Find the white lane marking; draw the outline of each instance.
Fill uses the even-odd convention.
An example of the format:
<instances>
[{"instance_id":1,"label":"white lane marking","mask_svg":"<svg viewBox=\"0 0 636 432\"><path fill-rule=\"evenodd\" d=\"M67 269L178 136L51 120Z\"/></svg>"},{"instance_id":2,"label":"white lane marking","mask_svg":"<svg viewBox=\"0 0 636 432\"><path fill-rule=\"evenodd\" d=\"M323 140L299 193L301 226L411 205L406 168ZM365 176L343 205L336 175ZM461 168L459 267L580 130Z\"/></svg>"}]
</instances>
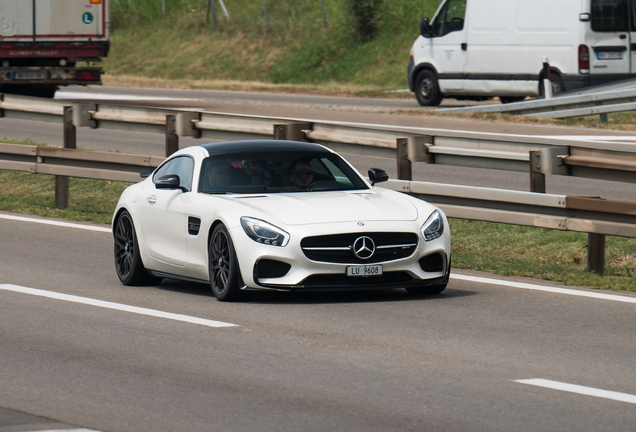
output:
<instances>
[{"instance_id":1,"label":"white lane marking","mask_svg":"<svg viewBox=\"0 0 636 432\"><path fill-rule=\"evenodd\" d=\"M14 220L17 221L30 222L64 227L81 229L94 231L112 233L111 229L102 227L80 224L65 222L44 219L32 218L17 216L10 215L0 214L0 219Z\"/></svg>"},{"instance_id":2,"label":"white lane marking","mask_svg":"<svg viewBox=\"0 0 636 432\"><path fill-rule=\"evenodd\" d=\"M80 428L78 429L63 429L47 430L29 431L32 432L100 432L100 431L89 429L84 428Z\"/></svg>"},{"instance_id":3,"label":"white lane marking","mask_svg":"<svg viewBox=\"0 0 636 432\"><path fill-rule=\"evenodd\" d=\"M64 91L61 92L57 91L54 99L84 99L93 100L97 99L102 100L118 100L141 101L197 101L202 100L195 98L176 98L170 97L148 96L125 95L121 94L110 94L88 93Z\"/></svg>"},{"instance_id":4,"label":"white lane marking","mask_svg":"<svg viewBox=\"0 0 636 432\"><path fill-rule=\"evenodd\" d=\"M636 303L636 298L618 295L590 292L546 286L523 283L494 279L456 274L451 274L452 279L464 280L481 283L541 291L600 299L631 303ZM106 228L80 224L47 220L0 214L0 219L6 219L46 224L52 225L111 233L111 230Z\"/></svg>"},{"instance_id":5,"label":"white lane marking","mask_svg":"<svg viewBox=\"0 0 636 432\"><path fill-rule=\"evenodd\" d=\"M544 379L534 378L536 379L525 379L513 380L513 382L537 386L556 390L574 393L608 399L629 403L636 404L636 395L599 389L595 388L561 382Z\"/></svg>"},{"instance_id":6,"label":"white lane marking","mask_svg":"<svg viewBox=\"0 0 636 432\"><path fill-rule=\"evenodd\" d=\"M238 325L229 323L166 312L123 304L99 300L49 291L31 288L8 284L0 284L0 290L10 291L20 293L71 302L89 305L104 308L167 319L206 326L211 327L232 327Z\"/></svg>"},{"instance_id":7,"label":"white lane marking","mask_svg":"<svg viewBox=\"0 0 636 432\"><path fill-rule=\"evenodd\" d=\"M568 295L585 297L636 304L636 298L618 295L591 292L578 290L547 286L516 282L511 281L479 277L457 274L451 274L452 279L462 280L481 283L531 290L548 292Z\"/></svg>"}]
</instances>

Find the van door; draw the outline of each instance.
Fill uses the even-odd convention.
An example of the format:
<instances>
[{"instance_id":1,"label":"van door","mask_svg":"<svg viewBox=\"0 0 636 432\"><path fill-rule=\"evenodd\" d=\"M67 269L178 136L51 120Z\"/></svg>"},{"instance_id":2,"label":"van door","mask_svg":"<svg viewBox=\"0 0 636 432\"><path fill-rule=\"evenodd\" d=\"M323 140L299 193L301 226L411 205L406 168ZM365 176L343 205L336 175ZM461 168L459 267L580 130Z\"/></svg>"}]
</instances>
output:
<instances>
[{"instance_id":1,"label":"van door","mask_svg":"<svg viewBox=\"0 0 636 432\"><path fill-rule=\"evenodd\" d=\"M633 67L630 38L630 0L591 0L591 28L592 32L587 35L585 42L589 45L590 53L590 73L592 77L592 85L610 81L628 78Z\"/></svg>"},{"instance_id":2,"label":"van door","mask_svg":"<svg viewBox=\"0 0 636 432\"><path fill-rule=\"evenodd\" d=\"M443 94L453 93L464 88L463 72L466 61L466 32L464 24L467 0L447 0L438 13L431 26L432 30L430 47L432 51L431 56L434 60L437 69L440 88Z\"/></svg>"}]
</instances>

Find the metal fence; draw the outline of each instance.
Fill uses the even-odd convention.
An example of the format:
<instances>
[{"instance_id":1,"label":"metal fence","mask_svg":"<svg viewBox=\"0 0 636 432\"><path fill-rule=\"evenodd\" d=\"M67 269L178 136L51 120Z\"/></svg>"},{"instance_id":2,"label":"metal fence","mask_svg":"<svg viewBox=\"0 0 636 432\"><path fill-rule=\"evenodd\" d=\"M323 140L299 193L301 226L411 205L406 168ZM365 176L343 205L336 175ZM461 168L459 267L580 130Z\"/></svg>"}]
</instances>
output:
<instances>
[{"instance_id":1,"label":"metal fence","mask_svg":"<svg viewBox=\"0 0 636 432\"><path fill-rule=\"evenodd\" d=\"M507 104L499 104L457 108L449 108L435 110L441 113L506 113L525 116L532 116L540 118L564 118L604 114L636 110L636 80L632 80L592 87L578 91L563 93L549 99L537 99Z\"/></svg>"},{"instance_id":2,"label":"metal fence","mask_svg":"<svg viewBox=\"0 0 636 432\"><path fill-rule=\"evenodd\" d=\"M76 127L83 127L164 134L166 157L177 150L179 137L197 137L212 140L228 140L262 138L288 139L317 142L341 152L396 158L399 180L392 180L383 186L418 196L440 206L452 217L583 232L590 235L589 268L601 274L604 268L604 235L636 237L636 203L586 199L561 195L538 194L532 192L545 192L545 174L562 175L636 183L636 152L614 150L605 144L528 137L511 139L495 134L474 134L463 132L447 132L437 135L408 134L397 130L350 126L326 122L299 122L282 118L90 104L75 104L21 96L0 95L0 117L60 123L64 130L64 149L7 144L0 144L0 169L14 170L56 175L56 206L68 206L68 177L77 177L137 182L139 173L150 170L159 165L164 158L76 149ZM413 182L411 172L412 162L529 172L530 192Z\"/></svg>"}]
</instances>

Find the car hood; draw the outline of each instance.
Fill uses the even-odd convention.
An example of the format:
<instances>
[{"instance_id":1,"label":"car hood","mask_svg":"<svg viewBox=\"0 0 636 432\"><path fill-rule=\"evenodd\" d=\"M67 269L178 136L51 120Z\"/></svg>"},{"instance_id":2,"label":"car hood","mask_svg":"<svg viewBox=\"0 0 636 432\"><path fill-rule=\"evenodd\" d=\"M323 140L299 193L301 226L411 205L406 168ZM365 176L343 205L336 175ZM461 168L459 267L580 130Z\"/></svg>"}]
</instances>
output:
<instances>
[{"instance_id":1,"label":"car hood","mask_svg":"<svg viewBox=\"0 0 636 432\"><path fill-rule=\"evenodd\" d=\"M270 222L279 221L288 225L295 225L337 222L362 221L408 221L417 220L418 212L416 208L405 195L385 189L371 189L373 190L355 191L303 192L298 193L234 196L233 199L244 206L264 213ZM255 216L246 213L245 216Z\"/></svg>"}]
</instances>

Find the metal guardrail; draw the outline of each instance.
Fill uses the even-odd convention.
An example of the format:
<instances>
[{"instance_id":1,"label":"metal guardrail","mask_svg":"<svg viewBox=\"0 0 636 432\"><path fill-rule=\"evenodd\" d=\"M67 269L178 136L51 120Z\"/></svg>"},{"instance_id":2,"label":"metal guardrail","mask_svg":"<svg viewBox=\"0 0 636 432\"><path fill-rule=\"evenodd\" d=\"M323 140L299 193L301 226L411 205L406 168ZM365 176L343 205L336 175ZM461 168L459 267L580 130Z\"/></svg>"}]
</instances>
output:
<instances>
[{"instance_id":1,"label":"metal guardrail","mask_svg":"<svg viewBox=\"0 0 636 432\"><path fill-rule=\"evenodd\" d=\"M590 198L561 195L540 194L528 192L425 182L394 180L390 180L377 186L410 194L439 206L450 217L464 219L546 228L558 230L636 238L636 203L604 200L597 198Z\"/></svg>"},{"instance_id":2,"label":"metal guardrail","mask_svg":"<svg viewBox=\"0 0 636 432\"><path fill-rule=\"evenodd\" d=\"M462 186L444 185L427 186L421 182L411 182L411 162L419 162L458 166L530 172L531 192L545 192L545 174L565 175L636 183L636 152L618 151L604 144L530 137L507 138L497 134L446 132L433 136L406 133L399 130L349 126L326 122L300 122L281 118L89 104L77 104L20 96L0 95L0 117L61 123L64 129L64 149L6 144L0 144L0 169L16 170L56 175L56 207L68 207L68 177L77 177L123 181L139 181L138 174L158 166L164 158L82 150L76 150L75 127L82 127L165 134L166 156L177 150L179 137L193 137L221 140L265 138L308 140L323 144L340 152L397 158L398 178L408 182L390 181L387 185L438 204L454 217L586 232L590 235L589 269L603 273L604 241L597 247L592 246L598 236L611 235L636 237L633 219L635 204L596 200L594 210L572 207L582 199L570 197ZM587 212L581 217L572 216L574 211ZM610 212L604 210L608 205L618 211ZM552 205L538 205L550 201ZM480 199L479 193L488 194Z\"/></svg>"},{"instance_id":3,"label":"metal guardrail","mask_svg":"<svg viewBox=\"0 0 636 432\"><path fill-rule=\"evenodd\" d=\"M139 174L156 168L165 159L162 157L82 150L0 143L0 169L71 177L130 182L138 182L140 178Z\"/></svg>"},{"instance_id":4,"label":"metal guardrail","mask_svg":"<svg viewBox=\"0 0 636 432\"><path fill-rule=\"evenodd\" d=\"M388 128L358 127L326 122L299 122L285 118L144 108L138 107L89 104L84 103L71 105L67 102L9 95L0 96L0 116L11 118L62 123L66 129L80 127L164 134L166 138L166 154L170 154L178 148L179 137L195 137L212 140L228 140L278 137L287 139L308 140L320 143L341 152L391 158L397 157L404 171L408 168L406 162L413 162L528 172L531 151L541 151L557 146L609 150L608 144L592 143L535 137L505 137L500 134L492 134L461 132L440 132L433 135L421 135ZM599 171L567 169L543 171L544 174L598 177ZM636 161L636 152L620 152L620 158L624 161ZM612 171L613 156L605 165L604 171ZM65 147L75 148L74 142L66 142ZM551 166L564 165L556 159ZM409 140L408 146L404 144L404 138ZM406 171L401 178L408 178ZM614 175L614 180L621 180Z\"/></svg>"},{"instance_id":5,"label":"metal guardrail","mask_svg":"<svg viewBox=\"0 0 636 432\"><path fill-rule=\"evenodd\" d=\"M622 83L610 84L606 86L569 93L567 92L556 96L550 99L537 99L507 104L486 105L471 107L438 109L437 112L444 113L473 113L477 112L488 113L505 113L542 118L563 118L620 112L636 110L636 80L629 80Z\"/></svg>"}]
</instances>

